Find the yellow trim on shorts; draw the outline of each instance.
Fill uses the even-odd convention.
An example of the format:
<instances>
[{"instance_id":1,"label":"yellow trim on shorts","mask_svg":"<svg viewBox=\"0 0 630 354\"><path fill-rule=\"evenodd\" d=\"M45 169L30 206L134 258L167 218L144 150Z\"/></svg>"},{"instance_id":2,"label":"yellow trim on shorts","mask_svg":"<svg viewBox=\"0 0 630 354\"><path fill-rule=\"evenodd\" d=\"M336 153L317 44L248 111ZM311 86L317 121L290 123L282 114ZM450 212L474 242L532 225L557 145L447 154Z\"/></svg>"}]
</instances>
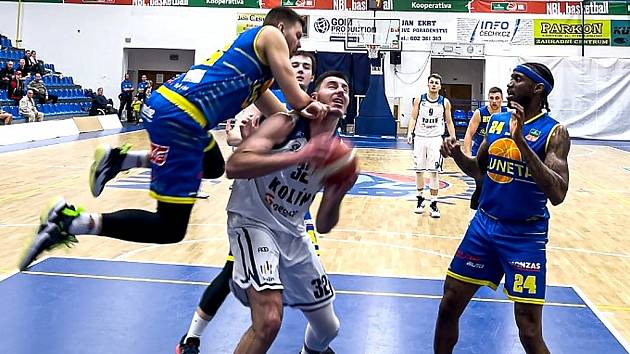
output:
<instances>
[{"instance_id":1,"label":"yellow trim on shorts","mask_svg":"<svg viewBox=\"0 0 630 354\"><path fill-rule=\"evenodd\" d=\"M545 300L544 299L526 298L514 296L510 295L506 289L504 287L503 291L509 300L520 303L532 304L537 305L544 305Z\"/></svg>"},{"instance_id":2,"label":"yellow trim on shorts","mask_svg":"<svg viewBox=\"0 0 630 354\"><path fill-rule=\"evenodd\" d=\"M159 201L168 203L177 204L194 204L196 200L196 198L190 197L180 197L166 196L160 195L154 192L155 191L150 191L149 193L150 197L151 197Z\"/></svg>"},{"instance_id":3,"label":"yellow trim on shorts","mask_svg":"<svg viewBox=\"0 0 630 354\"><path fill-rule=\"evenodd\" d=\"M267 61L263 59L262 53L258 53L260 52L258 51L256 45L260 35L266 28L266 26L263 26L258 32L255 37L253 41L253 49L257 57L260 61L263 64L267 66L269 65Z\"/></svg>"},{"instance_id":4,"label":"yellow trim on shorts","mask_svg":"<svg viewBox=\"0 0 630 354\"><path fill-rule=\"evenodd\" d=\"M232 262L236 261L235 260L233 255L229 255L226 257L226 261Z\"/></svg>"},{"instance_id":5,"label":"yellow trim on shorts","mask_svg":"<svg viewBox=\"0 0 630 354\"><path fill-rule=\"evenodd\" d=\"M469 283L482 286L487 286L492 289L496 291L498 287L498 284L496 284L490 281L472 278L457 274L450 270L447 270L447 275L455 279L459 280L463 282Z\"/></svg>"},{"instance_id":6,"label":"yellow trim on shorts","mask_svg":"<svg viewBox=\"0 0 630 354\"><path fill-rule=\"evenodd\" d=\"M545 154L547 151L547 149L551 138L554 132L560 125L560 123L556 123L558 124L554 125L550 131L548 136L547 137L545 147Z\"/></svg>"},{"instance_id":7,"label":"yellow trim on shorts","mask_svg":"<svg viewBox=\"0 0 630 354\"><path fill-rule=\"evenodd\" d=\"M204 150L204 152L206 152L214 148L217 144L217 143L214 137L211 133L208 133L209 136L211 140L210 142Z\"/></svg>"},{"instance_id":8,"label":"yellow trim on shorts","mask_svg":"<svg viewBox=\"0 0 630 354\"><path fill-rule=\"evenodd\" d=\"M202 111L183 96L176 92L171 90L163 85L156 91L160 94L167 100L174 105L179 108L187 114L194 120L204 129L208 123Z\"/></svg>"}]
</instances>

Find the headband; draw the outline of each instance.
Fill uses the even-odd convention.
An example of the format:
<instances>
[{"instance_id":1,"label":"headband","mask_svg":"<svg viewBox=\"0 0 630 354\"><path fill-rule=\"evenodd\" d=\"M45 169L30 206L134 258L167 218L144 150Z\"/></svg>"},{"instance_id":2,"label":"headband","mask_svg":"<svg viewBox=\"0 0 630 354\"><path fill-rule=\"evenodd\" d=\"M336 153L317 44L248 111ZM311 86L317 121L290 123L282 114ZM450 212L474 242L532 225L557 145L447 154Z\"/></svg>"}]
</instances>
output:
<instances>
[{"instance_id":1,"label":"headband","mask_svg":"<svg viewBox=\"0 0 630 354\"><path fill-rule=\"evenodd\" d=\"M546 93L548 94L552 91L553 87L551 84L540 75L528 67L524 65L517 65L514 71L523 74L536 83L542 84L544 87Z\"/></svg>"}]
</instances>

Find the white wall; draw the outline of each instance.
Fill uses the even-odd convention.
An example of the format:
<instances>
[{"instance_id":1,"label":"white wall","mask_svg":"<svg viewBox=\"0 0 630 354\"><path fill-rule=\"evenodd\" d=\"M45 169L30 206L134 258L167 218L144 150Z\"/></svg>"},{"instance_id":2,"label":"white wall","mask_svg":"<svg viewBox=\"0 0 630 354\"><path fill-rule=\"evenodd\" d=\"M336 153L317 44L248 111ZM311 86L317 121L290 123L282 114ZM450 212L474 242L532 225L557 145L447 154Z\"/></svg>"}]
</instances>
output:
<instances>
[{"instance_id":1,"label":"white wall","mask_svg":"<svg viewBox=\"0 0 630 354\"><path fill-rule=\"evenodd\" d=\"M157 71L161 70L170 71L176 71L185 72L195 63L195 50L165 49L141 49L132 48L127 49L128 55L128 66L127 70L134 71L144 70ZM178 55L178 60L170 60L170 55Z\"/></svg>"},{"instance_id":2,"label":"white wall","mask_svg":"<svg viewBox=\"0 0 630 354\"><path fill-rule=\"evenodd\" d=\"M484 61L477 59L465 59L443 58L435 58L431 60L431 71L441 75L443 84L464 84L471 85L471 99L476 100L483 99L485 95L482 93L484 81Z\"/></svg>"}]
</instances>

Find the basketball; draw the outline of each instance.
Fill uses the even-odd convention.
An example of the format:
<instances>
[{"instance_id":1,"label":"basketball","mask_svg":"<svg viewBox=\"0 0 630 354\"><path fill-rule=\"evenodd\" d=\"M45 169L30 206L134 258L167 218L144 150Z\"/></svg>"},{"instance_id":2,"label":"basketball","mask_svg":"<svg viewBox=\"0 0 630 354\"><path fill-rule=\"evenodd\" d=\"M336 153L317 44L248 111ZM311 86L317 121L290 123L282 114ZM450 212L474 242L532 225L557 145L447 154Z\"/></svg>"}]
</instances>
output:
<instances>
[{"instance_id":1,"label":"basketball","mask_svg":"<svg viewBox=\"0 0 630 354\"><path fill-rule=\"evenodd\" d=\"M345 182L348 178L352 178L359 170L358 159L353 148L352 147L343 142L338 137L333 141L334 147L330 156L326 161L322 168L324 177L324 186L337 185Z\"/></svg>"}]
</instances>

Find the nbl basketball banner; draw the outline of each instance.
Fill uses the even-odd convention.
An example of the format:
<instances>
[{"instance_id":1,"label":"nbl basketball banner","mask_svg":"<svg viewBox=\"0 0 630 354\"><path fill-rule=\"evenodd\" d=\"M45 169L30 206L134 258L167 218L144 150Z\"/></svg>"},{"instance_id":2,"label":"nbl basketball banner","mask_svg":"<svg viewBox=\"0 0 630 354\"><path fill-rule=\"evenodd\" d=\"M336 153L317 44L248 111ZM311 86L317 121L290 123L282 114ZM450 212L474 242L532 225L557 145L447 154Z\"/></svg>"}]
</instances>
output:
<instances>
[{"instance_id":1,"label":"nbl basketball banner","mask_svg":"<svg viewBox=\"0 0 630 354\"><path fill-rule=\"evenodd\" d=\"M587 15L626 15L630 14L630 1L591 1L584 3L577 1L501 1L473 0L470 4L470 12L475 13L518 13L539 14L562 15L572 16L584 14Z\"/></svg>"},{"instance_id":2,"label":"nbl basketball banner","mask_svg":"<svg viewBox=\"0 0 630 354\"><path fill-rule=\"evenodd\" d=\"M534 45L533 34L533 21L528 19L492 20L483 20L471 18L457 18L457 34L458 42L463 43L484 43L489 44L494 43L516 45Z\"/></svg>"}]
</instances>

